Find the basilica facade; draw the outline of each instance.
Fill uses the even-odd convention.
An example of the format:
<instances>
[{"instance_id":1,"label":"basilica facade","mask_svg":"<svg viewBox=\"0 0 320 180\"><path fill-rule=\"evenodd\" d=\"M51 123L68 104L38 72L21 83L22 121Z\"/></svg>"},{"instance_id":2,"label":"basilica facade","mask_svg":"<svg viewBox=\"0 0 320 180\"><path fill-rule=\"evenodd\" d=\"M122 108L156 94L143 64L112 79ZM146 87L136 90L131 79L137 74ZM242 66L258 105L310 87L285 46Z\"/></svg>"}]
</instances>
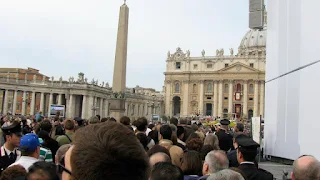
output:
<instances>
[{"instance_id":1,"label":"basilica facade","mask_svg":"<svg viewBox=\"0 0 320 180\"><path fill-rule=\"evenodd\" d=\"M174 53L168 52L166 63L165 80L164 93L165 91L165 114L170 117L174 116L181 117L204 116L210 116L214 118L223 117L243 119L264 115L264 103L266 52L266 39L267 33L266 28L261 30L250 29L244 36L240 43L237 54L235 54L233 49L230 48L227 56L224 49L216 50L214 57L206 54L205 50L202 51L200 57L193 57L189 50L185 51L178 47Z\"/></svg>"}]
</instances>

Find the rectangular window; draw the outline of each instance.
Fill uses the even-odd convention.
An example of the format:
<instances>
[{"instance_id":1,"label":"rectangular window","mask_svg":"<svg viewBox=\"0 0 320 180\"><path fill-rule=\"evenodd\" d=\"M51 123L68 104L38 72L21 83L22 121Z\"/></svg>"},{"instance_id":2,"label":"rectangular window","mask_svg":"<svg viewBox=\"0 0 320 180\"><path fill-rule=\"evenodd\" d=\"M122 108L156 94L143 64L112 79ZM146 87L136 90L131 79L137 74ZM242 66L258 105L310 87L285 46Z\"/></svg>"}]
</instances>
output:
<instances>
[{"instance_id":1,"label":"rectangular window","mask_svg":"<svg viewBox=\"0 0 320 180\"><path fill-rule=\"evenodd\" d=\"M176 62L176 69L180 69L181 67L181 62Z\"/></svg>"},{"instance_id":2,"label":"rectangular window","mask_svg":"<svg viewBox=\"0 0 320 180\"><path fill-rule=\"evenodd\" d=\"M194 64L193 67L193 69L197 69L198 65L196 64Z\"/></svg>"},{"instance_id":3,"label":"rectangular window","mask_svg":"<svg viewBox=\"0 0 320 180\"><path fill-rule=\"evenodd\" d=\"M225 68L228 67L229 64L227 62L225 65Z\"/></svg>"},{"instance_id":4,"label":"rectangular window","mask_svg":"<svg viewBox=\"0 0 320 180\"><path fill-rule=\"evenodd\" d=\"M254 67L254 63L250 63L250 67L253 68Z\"/></svg>"},{"instance_id":5,"label":"rectangular window","mask_svg":"<svg viewBox=\"0 0 320 180\"><path fill-rule=\"evenodd\" d=\"M249 98L250 101L253 101L253 98Z\"/></svg>"},{"instance_id":6,"label":"rectangular window","mask_svg":"<svg viewBox=\"0 0 320 180\"><path fill-rule=\"evenodd\" d=\"M228 93L229 89L228 84L225 84L224 87L224 92L227 93Z\"/></svg>"},{"instance_id":7,"label":"rectangular window","mask_svg":"<svg viewBox=\"0 0 320 180\"><path fill-rule=\"evenodd\" d=\"M207 64L207 68L210 69L212 68L212 64Z\"/></svg>"},{"instance_id":8,"label":"rectangular window","mask_svg":"<svg viewBox=\"0 0 320 180\"><path fill-rule=\"evenodd\" d=\"M207 100L211 100L212 98L211 97L207 97Z\"/></svg>"},{"instance_id":9,"label":"rectangular window","mask_svg":"<svg viewBox=\"0 0 320 180\"><path fill-rule=\"evenodd\" d=\"M228 100L228 97L224 97L224 100Z\"/></svg>"}]
</instances>

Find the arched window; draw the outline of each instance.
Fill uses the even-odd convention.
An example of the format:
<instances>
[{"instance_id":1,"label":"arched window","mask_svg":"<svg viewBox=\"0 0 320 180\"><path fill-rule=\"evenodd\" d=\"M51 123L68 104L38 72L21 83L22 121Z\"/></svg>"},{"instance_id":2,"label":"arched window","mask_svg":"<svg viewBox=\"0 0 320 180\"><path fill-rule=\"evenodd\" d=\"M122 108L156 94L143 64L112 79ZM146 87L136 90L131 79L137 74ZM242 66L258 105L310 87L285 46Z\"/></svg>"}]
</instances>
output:
<instances>
[{"instance_id":1,"label":"arched window","mask_svg":"<svg viewBox=\"0 0 320 180\"><path fill-rule=\"evenodd\" d=\"M175 85L175 93L179 93L180 91L180 85L181 84L177 83Z\"/></svg>"},{"instance_id":2,"label":"arched window","mask_svg":"<svg viewBox=\"0 0 320 180\"><path fill-rule=\"evenodd\" d=\"M208 83L207 86L207 92L212 92L212 83Z\"/></svg>"},{"instance_id":3,"label":"arched window","mask_svg":"<svg viewBox=\"0 0 320 180\"><path fill-rule=\"evenodd\" d=\"M250 84L249 87L249 92L250 94L254 93L254 88L253 84Z\"/></svg>"},{"instance_id":4,"label":"arched window","mask_svg":"<svg viewBox=\"0 0 320 180\"><path fill-rule=\"evenodd\" d=\"M236 86L236 90L237 92L241 92L241 88L242 90L241 85L239 82Z\"/></svg>"},{"instance_id":5,"label":"arched window","mask_svg":"<svg viewBox=\"0 0 320 180\"><path fill-rule=\"evenodd\" d=\"M228 84L225 84L224 88L224 92L227 93L228 93L229 89L229 88Z\"/></svg>"},{"instance_id":6,"label":"arched window","mask_svg":"<svg viewBox=\"0 0 320 180\"><path fill-rule=\"evenodd\" d=\"M197 85L195 84L193 84L193 91L191 92L196 93L197 91L196 92Z\"/></svg>"}]
</instances>

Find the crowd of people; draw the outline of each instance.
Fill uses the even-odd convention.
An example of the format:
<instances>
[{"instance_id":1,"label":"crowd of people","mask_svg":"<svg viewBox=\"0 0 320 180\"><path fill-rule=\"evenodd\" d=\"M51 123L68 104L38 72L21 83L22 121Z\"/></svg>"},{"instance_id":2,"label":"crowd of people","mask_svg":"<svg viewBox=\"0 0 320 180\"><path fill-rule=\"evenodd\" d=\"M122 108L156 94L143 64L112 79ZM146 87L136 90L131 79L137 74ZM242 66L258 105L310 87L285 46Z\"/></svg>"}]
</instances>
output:
<instances>
[{"instance_id":1,"label":"crowd of people","mask_svg":"<svg viewBox=\"0 0 320 180\"><path fill-rule=\"evenodd\" d=\"M232 133L228 126L230 122L226 119L221 120L219 126L208 127L204 128L201 123L192 124L186 119L171 118L170 122L163 124L159 123L153 124L143 117L131 122L130 118L124 116L118 121L113 118L102 118L98 115L91 118L87 121L80 118L68 119L62 119L58 116L51 118L25 116L2 116L1 121L2 145L0 149L0 180L87 180L114 179L119 180L206 180L273 180L273 175L269 172L260 168L257 162L259 145L243 132L244 128L243 124L238 122ZM293 172L291 178L297 180L309 180L320 179L320 162L315 158L309 155L303 155L293 162Z\"/></svg>"}]
</instances>

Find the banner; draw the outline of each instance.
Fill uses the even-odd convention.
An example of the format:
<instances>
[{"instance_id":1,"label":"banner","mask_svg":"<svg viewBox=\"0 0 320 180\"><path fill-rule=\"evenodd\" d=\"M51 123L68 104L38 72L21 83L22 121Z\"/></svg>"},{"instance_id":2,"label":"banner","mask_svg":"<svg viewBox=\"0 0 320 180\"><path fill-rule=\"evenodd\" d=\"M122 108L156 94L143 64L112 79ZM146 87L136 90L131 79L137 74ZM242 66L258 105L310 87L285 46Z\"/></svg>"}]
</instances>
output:
<instances>
[{"instance_id":1,"label":"banner","mask_svg":"<svg viewBox=\"0 0 320 180\"><path fill-rule=\"evenodd\" d=\"M251 127L252 137L255 142L259 144L260 144L260 139L261 125L261 121L260 117L252 117L251 122Z\"/></svg>"}]
</instances>

